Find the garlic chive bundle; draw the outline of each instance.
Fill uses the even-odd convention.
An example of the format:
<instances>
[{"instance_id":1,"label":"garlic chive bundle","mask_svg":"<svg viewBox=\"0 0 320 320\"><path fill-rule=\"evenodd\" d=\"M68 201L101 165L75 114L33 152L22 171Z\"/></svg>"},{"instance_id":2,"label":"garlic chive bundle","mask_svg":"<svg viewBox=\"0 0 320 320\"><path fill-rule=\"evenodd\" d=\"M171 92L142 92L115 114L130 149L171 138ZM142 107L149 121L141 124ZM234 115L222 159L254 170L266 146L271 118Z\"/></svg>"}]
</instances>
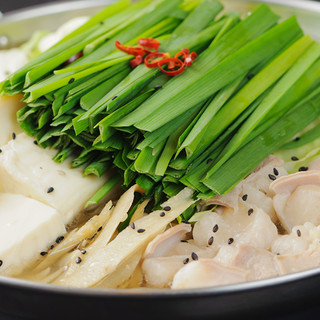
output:
<instances>
[{"instance_id":1,"label":"garlic chive bundle","mask_svg":"<svg viewBox=\"0 0 320 320\"><path fill-rule=\"evenodd\" d=\"M155 206L167 197L174 196L186 186L192 187L202 199L227 192L250 173L268 154L274 152L315 119L320 114L320 45L303 33L294 16L278 24L279 17L263 4L243 20L234 12L220 14L223 8L219 2L212 0L193 1L169 0L131 2L121 0L94 16L83 26L9 77L2 85L1 92L8 95L23 93L26 106L18 112L18 119L26 133L35 137L40 146L58 149L54 161L61 162L73 155L72 167L85 166L84 175L94 174L100 176L114 167L118 168L116 176L102 188L89 203L97 202L121 180L126 189L136 183L147 192L136 205L153 196ZM140 38L155 38L160 41L160 51L173 55L185 47L199 54L193 64L181 74L170 78L157 69L149 69L143 63L132 70L128 62L134 57L115 49L116 40L127 45L136 45ZM314 129L304 140L316 139L319 130ZM183 215L187 220L194 212L192 205ZM70 64L65 62L75 55L82 56Z\"/></svg>"}]
</instances>

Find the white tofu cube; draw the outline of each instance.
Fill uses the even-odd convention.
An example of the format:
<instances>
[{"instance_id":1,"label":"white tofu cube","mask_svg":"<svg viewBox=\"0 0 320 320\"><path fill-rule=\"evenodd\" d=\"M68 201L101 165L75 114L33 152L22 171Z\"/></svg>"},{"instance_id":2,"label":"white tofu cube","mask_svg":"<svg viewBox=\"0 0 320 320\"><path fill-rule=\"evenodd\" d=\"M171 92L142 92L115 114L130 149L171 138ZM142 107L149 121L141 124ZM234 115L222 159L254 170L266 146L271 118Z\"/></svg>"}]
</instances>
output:
<instances>
[{"instance_id":1,"label":"white tofu cube","mask_svg":"<svg viewBox=\"0 0 320 320\"><path fill-rule=\"evenodd\" d=\"M46 251L50 244L54 242L57 238L66 232L63 220L57 210L40 202L21 195L5 193L0 193L0 272L1 275L17 275L29 263L39 257L41 252Z\"/></svg>"},{"instance_id":2,"label":"white tofu cube","mask_svg":"<svg viewBox=\"0 0 320 320\"><path fill-rule=\"evenodd\" d=\"M58 210L63 217L65 224L71 223L77 215L83 208L85 204L106 181L106 176L100 178L93 176L83 177L83 173L81 169L70 169L70 162L66 162L61 164L56 163L51 159L57 151L51 150L43 149L33 143L33 139L22 133L17 136L15 140L11 140L7 145L3 146L0 155L0 192L21 194L37 200Z\"/></svg>"}]
</instances>

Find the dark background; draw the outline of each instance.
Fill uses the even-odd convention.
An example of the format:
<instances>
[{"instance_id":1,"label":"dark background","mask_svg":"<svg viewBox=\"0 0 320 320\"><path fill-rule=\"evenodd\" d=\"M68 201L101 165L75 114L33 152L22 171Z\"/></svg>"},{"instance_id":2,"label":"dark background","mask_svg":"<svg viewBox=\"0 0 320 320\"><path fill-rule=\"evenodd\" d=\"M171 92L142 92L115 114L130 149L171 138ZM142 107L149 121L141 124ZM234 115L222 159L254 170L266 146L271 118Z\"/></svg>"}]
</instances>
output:
<instances>
[{"instance_id":1,"label":"dark background","mask_svg":"<svg viewBox=\"0 0 320 320\"><path fill-rule=\"evenodd\" d=\"M27 7L39 4L43 4L51 2L62 2L64 1L48 0L0 0L0 11L3 13L10 11Z\"/></svg>"},{"instance_id":2,"label":"dark background","mask_svg":"<svg viewBox=\"0 0 320 320\"><path fill-rule=\"evenodd\" d=\"M293 320L320 319L320 302L318 303L316 302L314 306L305 310L295 310L294 314L290 313L285 315L279 315L275 314L270 320ZM20 9L39 4L43 4L51 2L65 2L62 0L58 0L60 1L54 0L0 0L0 12L4 13L15 10ZM11 317L7 318L0 315L0 320L13 320ZM269 320L269 318L263 318L263 320ZM268 0L265 1L268 2Z\"/></svg>"},{"instance_id":3,"label":"dark background","mask_svg":"<svg viewBox=\"0 0 320 320\"><path fill-rule=\"evenodd\" d=\"M14 10L18 9L23 8L34 5L47 3L50 2L56 2L58 1L46 0L0 0L0 11L3 13Z\"/></svg>"},{"instance_id":4,"label":"dark background","mask_svg":"<svg viewBox=\"0 0 320 320\"><path fill-rule=\"evenodd\" d=\"M4 13L10 11L18 9L23 8L34 5L47 3L50 2L63 2L63 0L58 1L56 0L0 0L0 11ZM266 0L267 3L268 0ZM291 0L293 1L295 0Z\"/></svg>"}]
</instances>

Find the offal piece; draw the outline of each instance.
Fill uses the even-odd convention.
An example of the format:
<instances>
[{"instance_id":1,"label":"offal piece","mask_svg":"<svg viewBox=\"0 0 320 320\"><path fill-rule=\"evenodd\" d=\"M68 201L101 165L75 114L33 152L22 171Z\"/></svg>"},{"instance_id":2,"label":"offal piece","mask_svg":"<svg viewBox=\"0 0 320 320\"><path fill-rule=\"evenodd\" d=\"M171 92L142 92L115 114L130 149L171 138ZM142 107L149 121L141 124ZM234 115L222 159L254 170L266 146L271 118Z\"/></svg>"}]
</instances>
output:
<instances>
[{"instance_id":1,"label":"offal piece","mask_svg":"<svg viewBox=\"0 0 320 320\"><path fill-rule=\"evenodd\" d=\"M320 171L311 170L309 171L302 171L279 178L270 185L270 190L274 193L273 202L276 213L284 228L289 232L296 225L300 225L306 222L310 222L316 225L320 225Z\"/></svg>"},{"instance_id":2,"label":"offal piece","mask_svg":"<svg viewBox=\"0 0 320 320\"><path fill-rule=\"evenodd\" d=\"M224 285L243 282L248 280L248 272L238 268L225 266L217 262L212 259L201 259L203 260L193 261L186 265L177 272L174 277L171 288L174 289L197 288L204 287L208 287L220 285Z\"/></svg>"}]
</instances>

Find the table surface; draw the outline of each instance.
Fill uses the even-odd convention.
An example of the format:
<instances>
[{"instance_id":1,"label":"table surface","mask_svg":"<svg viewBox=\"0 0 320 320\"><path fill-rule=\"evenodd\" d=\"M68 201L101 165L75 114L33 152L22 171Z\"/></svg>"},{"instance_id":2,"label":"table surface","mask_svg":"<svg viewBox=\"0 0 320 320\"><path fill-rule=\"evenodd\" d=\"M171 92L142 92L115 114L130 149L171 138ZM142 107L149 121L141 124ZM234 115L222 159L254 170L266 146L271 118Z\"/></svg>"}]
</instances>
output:
<instances>
[{"instance_id":1,"label":"table surface","mask_svg":"<svg viewBox=\"0 0 320 320\"><path fill-rule=\"evenodd\" d=\"M8 0L10 1L1 0L0 7L0 12L4 13L18 9L20 9L39 4L42 4L52 2L58 2L53 0ZM282 315L278 317L273 315L272 320L292 320L311 319L311 318L315 319L319 319L320 310L320 306L318 302L315 302L314 307L310 308L306 310L295 311L294 314ZM0 315L0 320L18 320L17 318L13 318L2 315ZM268 318L263 320L269 320ZM63 0L58 1L63 2Z\"/></svg>"}]
</instances>

